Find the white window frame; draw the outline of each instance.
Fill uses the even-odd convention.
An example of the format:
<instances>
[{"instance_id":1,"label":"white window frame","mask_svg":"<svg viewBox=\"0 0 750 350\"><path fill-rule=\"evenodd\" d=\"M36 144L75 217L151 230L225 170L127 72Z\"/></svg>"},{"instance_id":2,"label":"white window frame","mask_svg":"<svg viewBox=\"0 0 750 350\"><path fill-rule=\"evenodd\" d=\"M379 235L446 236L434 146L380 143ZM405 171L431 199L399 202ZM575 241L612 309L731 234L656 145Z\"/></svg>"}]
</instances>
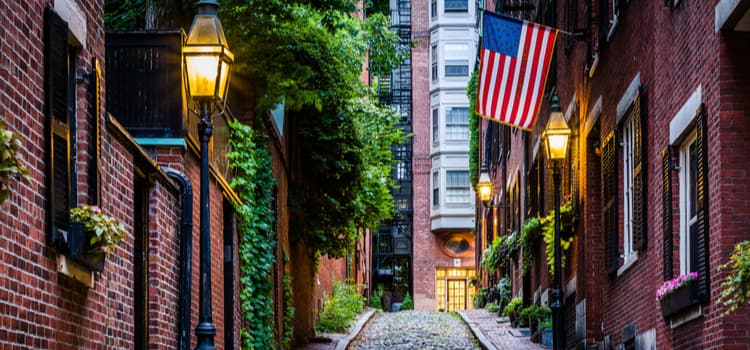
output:
<instances>
[{"instance_id":1,"label":"white window frame","mask_svg":"<svg viewBox=\"0 0 750 350\"><path fill-rule=\"evenodd\" d=\"M446 108L445 114L445 127L446 141L468 141L469 137L469 127L468 106L454 106ZM466 118L465 123L458 124L458 123L449 123L449 117L448 119L449 112L454 109L466 109ZM465 133L460 133L462 137L454 137L451 129L453 127L458 128L465 127L466 131Z\"/></svg>"},{"instance_id":2,"label":"white window frame","mask_svg":"<svg viewBox=\"0 0 750 350\"><path fill-rule=\"evenodd\" d=\"M440 172L441 171L437 170L433 172L432 177L432 194L431 192L432 200L432 207L436 207L440 205Z\"/></svg>"},{"instance_id":3,"label":"white window frame","mask_svg":"<svg viewBox=\"0 0 750 350\"><path fill-rule=\"evenodd\" d=\"M451 170L446 170L445 193L445 204L469 204L471 201L471 186L469 182L469 173L468 169L455 169ZM449 173L466 173L466 186L449 186L448 181L449 177ZM453 191L461 191L457 194L451 192ZM456 200L453 199L458 197L460 194L461 198Z\"/></svg>"},{"instance_id":4,"label":"white window frame","mask_svg":"<svg viewBox=\"0 0 750 350\"><path fill-rule=\"evenodd\" d=\"M431 19L435 19L438 15L438 0L431 0L431 9L430 7L431 15L430 13Z\"/></svg>"},{"instance_id":5,"label":"white window frame","mask_svg":"<svg viewBox=\"0 0 750 350\"><path fill-rule=\"evenodd\" d=\"M465 0L466 6L465 10L463 9L453 10L455 9L449 9L449 7L444 3L448 0L443 0L443 4L444 12L447 13L468 13L469 11L469 1L467 0Z\"/></svg>"},{"instance_id":6,"label":"white window frame","mask_svg":"<svg viewBox=\"0 0 750 350\"><path fill-rule=\"evenodd\" d=\"M690 245L690 227L697 222L697 210L695 215L689 218L691 203L691 194L693 187L697 185L696 179L690 177L698 174L691 174L691 169L690 165L692 160L690 156L690 146L696 143L697 133L694 129L681 144L679 150L679 201L680 235L679 247L680 267L680 275L686 274L691 272L690 260L692 248ZM691 268L695 271L695 266Z\"/></svg>"},{"instance_id":7,"label":"white window frame","mask_svg":"<svg viewBox=\"0 0 750 350\"><path fill-rule=\"evenodd\" d=\"M438 67L439 67L438 62L438 45L436 44L432 44L431 49L431 79L432 83L437 81L439 76Z\"/></svg>"},{"instance_id":8,"label":"white window frame","mask_svg":"<svg viewBox=\"0 0 750 350\"><path fill-rule=\"evenodd\" d=\"M628 265L628 262L636 258L636 253L633 247L633 189L634 177L633 179L634 159L633 141L634 135L634 116L632 116L623 124L622 139L622 146L623 208L623 227L622 234L623 248L622 257L624 261L624 265Z\"/></svg>"},{"instance_id":9,"label":"white window frame","mask_svg":"<svg viewBox=\"0 0 750 350\"><path fill-rule=\"evenodd\" d=\"M439 111L439 107L433 107L431 112L432 132L432 141L434 145L436 145L440 143Z\"/></svg>"},{"instance_id":10,"label":"white window frame","mask_svg":"<svg viewBox=\"0 0 750 350\"><path fill-rule=\"evenodd\" d=\"M443 45L444 73L445 77L467 77L470 73L470 65L468 57L468 54L470 47L468 42L450 42ZM466 72L454 73L449 73L448 67L466 67Z\"/></svg>"}]
</instances>

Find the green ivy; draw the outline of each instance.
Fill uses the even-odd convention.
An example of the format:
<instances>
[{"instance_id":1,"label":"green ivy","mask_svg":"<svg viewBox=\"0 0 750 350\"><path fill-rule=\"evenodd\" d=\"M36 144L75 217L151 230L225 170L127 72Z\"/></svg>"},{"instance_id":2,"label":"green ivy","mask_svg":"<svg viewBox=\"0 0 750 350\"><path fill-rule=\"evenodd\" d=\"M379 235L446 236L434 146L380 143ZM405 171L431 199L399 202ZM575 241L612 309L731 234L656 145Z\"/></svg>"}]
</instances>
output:
<instances>
[{"instance_id":1,"label":"green ivy","mask_svg":"<svg viewBox=\"0 0 750 350\"><path fill-rule=\"evenodd\" d=\"M543 239L545 243L545 252L550 274L554 274L554 210L550 210L545 218L541 218ZM573 204L573 200L569 198L560 206L561 230L573 230L572 223L566 222L562 219L566 217L571 217L574 209ZM574 236L571 235L568 239L560 239L562 251L561 258L561 267L565 267L566 260L565 253L569 248L573 242Z\"/></svg>"},{"instance_id":2,"label":"green ivy","mask_svg":"<svg viewBox=\"0 0 750 350\"><path fill-rule=\"evenodd\" d=\"M29 173L27 169L21 162L19 151L23 146L17 135L12 132L5 129L3 121L0 119L0 204L4 202L9 196L11 192L9 185L12 179L30 182Z\"/></svg>"},{"instance_id":3,"label":"green ivy","mask_svg":"<svg viewBox=\"0 0 750 350\"><path fill-rule=\"evenodd\" d=\"M274 220L271 191L275 184L272 174L272 168L270 152L266 148L261 134L256 135L249 126L234 121L229 124L231 129L230 138L231 151L226 155L235 174L231 182L232 189L240 196L241 203L236 205L237 223L239 234L240 275L240 299L243 324L241 331L242 349L269 349L274 347L274 320L272 292L272 281L267 277L273 266L276 242L273 228Z\"/></svg>"},{"instance_id":4,"label":"green ivy","mask_svg":"<svg viewBox=\"0 0 750 350\"><path fill-rule=\"evenodd\" d=\"M521 231L520 239L523 252L522 265L524 274L529 274L532 258L532 246L533 242L536 237L535 235L541 227L542 223L540 218L535 216L526 219L522 228Z\"/></svg>"},{"instance_id":5,"label":"green ivy","mask_svg":"<svg viewBox=\"0 0 750 350\"><path fill-rule=\"evenodd\" d=\"M283 256L285 268L284 269L284 275L282 280L283 288L284 308L283 323L284 331L280 341L283 349L289 349L292 344L294 332L294 321L296 310L294 306L294 300L292 287L291 285L292 279L289 273L286 269L286 265L289 260L288 254L284 251Z\"/></svg>"},{"instance_id":6,"label":"green ivy","mask_svg":"<svg viewBox=\"0 0 750 350\"><path fill-rule=\"evenodd\" d=\"M479 147L478 148L479 138L480 120L476 112L476 101L478 85L478 70L475 70L472 74L467 86L467 94L469 101L469 125L470 131L469 154L469 178L472 188L475 188L478 180Z\"/></svg>"},{"instance_id":7,"label":"green ivy","mask_svg":"<svg viewBox=\"0 0 750 350\"><path fill-rule=\"evenodd\" d=\"M719 266L719 271L726 270L729 272L720 286L724 288L721 292L718 302L728 308L722 314L723 317L734 312L739 308L746 304L748 299L750 299L750 241L744 241L736 244L733 252L727 262Z\"/></svg>"}]
</instances>

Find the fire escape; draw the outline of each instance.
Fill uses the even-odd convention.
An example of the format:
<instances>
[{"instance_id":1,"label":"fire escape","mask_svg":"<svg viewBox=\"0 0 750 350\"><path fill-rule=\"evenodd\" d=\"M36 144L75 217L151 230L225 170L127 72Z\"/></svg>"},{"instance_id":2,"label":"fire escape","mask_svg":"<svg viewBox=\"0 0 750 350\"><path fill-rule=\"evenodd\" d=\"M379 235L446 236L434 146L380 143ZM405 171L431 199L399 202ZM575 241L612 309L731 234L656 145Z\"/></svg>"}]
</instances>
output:
<instances>
[{"instance_id":1,"label":"fire escape","mask_svg":"<svg viewBox=\"0 0 750 350\"><path fill-rule=\"evenodd\" d=\"M412 286L411 266L412 258L413 203L412 196L412 142L411 138L403 143L391 146L396 161L392 168L392 175L396 185L392 192L396 213L393 219L381 224L374 235L372 248L373 260L372 287L382 286L386 293L390 292L391 302L402 302L405 293L411 290ZM401 115L399 127L407 134L412 132L412 73L411 58L407 58L389 77L379 77L378 94L381 105L389 105ZM401 40L401 49L410 50L409 43L411 39L411 0L396 0L396 8L391 7L391 29L397 33Z\"/></svg>"}]
</instances>

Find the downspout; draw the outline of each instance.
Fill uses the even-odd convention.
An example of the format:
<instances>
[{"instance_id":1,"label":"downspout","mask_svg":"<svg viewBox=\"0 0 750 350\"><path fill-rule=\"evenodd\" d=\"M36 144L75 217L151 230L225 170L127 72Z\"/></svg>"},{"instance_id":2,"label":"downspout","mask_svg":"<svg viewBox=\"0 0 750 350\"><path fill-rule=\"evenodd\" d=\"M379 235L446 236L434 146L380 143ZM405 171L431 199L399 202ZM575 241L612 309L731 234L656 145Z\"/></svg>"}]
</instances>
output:
<instances>
[{"instance_id":1,"label":"downspout","mask_svg":"<svg viewBox=\"0 0 750 350\"><path fill-rule=\"evenodd\" d=\"M180 266L179 289L179 300L177 324L178 332L178 349L183 350L190 350L190 327L191 317L190 313L191 299L191 278L192 270L191 266L192 256L192 247L193 207L192 203L193 195L192 185L188 177L183 173L165 166L163 169L169 177L179 184L181 201L181 216L179 238L180 236Z\"/></svg>"}]
</instances>

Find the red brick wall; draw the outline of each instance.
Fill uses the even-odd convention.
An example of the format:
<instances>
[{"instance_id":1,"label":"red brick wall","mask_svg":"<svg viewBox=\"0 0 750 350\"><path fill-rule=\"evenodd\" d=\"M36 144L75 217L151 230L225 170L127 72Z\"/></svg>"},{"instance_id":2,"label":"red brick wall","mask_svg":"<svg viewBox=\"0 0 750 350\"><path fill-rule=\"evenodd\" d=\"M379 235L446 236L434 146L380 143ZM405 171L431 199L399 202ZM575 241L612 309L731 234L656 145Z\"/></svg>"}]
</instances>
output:
<instances>
[{"instance_id":1,"label":"red brick wall","mask_svg":"<svg viewBox=\"0 0 750 350\"><path fill-rule=\"evenodd\" d=\"M429 49L430 42L429 31L429 0L413 0L411 3L412 39L419 43L412 50L412 116L413 144L413 219L413 251L412 255L413 265L412 273L413 283L413 296L416 309L433 309L435 293L435 264L434 247L436 243L436 238L431 231L430 210L430 194L431 160L429 156L430 134L429 120L430 82Z\"/></svg>"}]
</instances>

